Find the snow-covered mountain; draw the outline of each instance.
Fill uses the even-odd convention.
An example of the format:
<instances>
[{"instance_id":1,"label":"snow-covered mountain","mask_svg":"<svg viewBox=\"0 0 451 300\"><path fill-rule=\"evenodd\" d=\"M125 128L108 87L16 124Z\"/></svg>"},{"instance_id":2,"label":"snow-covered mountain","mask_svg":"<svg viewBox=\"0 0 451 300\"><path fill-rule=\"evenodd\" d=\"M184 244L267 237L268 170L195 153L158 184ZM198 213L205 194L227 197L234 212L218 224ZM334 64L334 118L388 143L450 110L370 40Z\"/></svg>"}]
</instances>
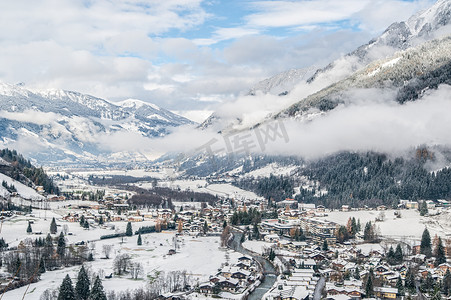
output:
<instances>
[{"instance_id":1,"label":"snow-covered mountain","mask_svg":"<svg viewBox=\"0 0 451 300\"><path fill-rule=\"evenodd\" d=\"M373 62L367 66L344 79L337 82L297 102L273 117L275 118L292 117L300 119L304 119L310 114L318 114L318 112L326 112L334 108L341 103L346 103L350 91L358 89L379 88L386 88L397 92L396 100L401 103L408 101L417 99L421 90L432 88L444 83L449 85L451 81L451 36L427 42L417 47L413 47L399 52L391 57Z\"/></svg>"},{"instance_id":2,"label":"snow-covered mountain","mask_svg":"<svg viewBox=\"0 0 451 300\"><path fill-rule=\"evenodd\" d=\"M391 58L396 52L420 45L428 41L448 36L451 32L451 0L438 0L433 6L412 16L409 20L392 24L382 34L348 54L336 60L325 67L314 71L308 68L304 69L293 69L276 75L259 83L250 89L248 94L260 98L268 96L280 96L274 100L269 103L279 102L281 106L278 111L284 111L288 107L323 90L336 83L346 79L354 73L364 68L373 62ZM255 125L255 115L260 115L257 111L263 112L269 110L262 104L253 111L254 116L248 116L237 110L237 116L221 116L221 112L216 112L202 124L201 128L212 128L221 132L241 130ZM272 111L271 115L277 115L277 111Z\"/></svg>"},{"instance_id":3,"label":"snow-covered mountain","mask_svg":"<svg viewBox=\"0 0 451 300\"><path fill-rule=\"evenodd\" d=\"M451 2L448 0L438 0L433 6L410 17L407 21L397 22L391 25L379 36L366 43L344 57L333 62L324 68L316 71L314 75L307 80L308 83L323 81L322 86L328 85L338 80L343 79L369 63L376 60L391 56L397 51L406 49L410 47L418 45L426 41L446 36L451 33Z\"/></svg>"},{"instance_id":4,"label":"snow-covered mountain","mask_svg":"<svg viewBox=\"0 0 451 300\"><path fill-rule=\"evenodd\" d=\"M192 121L152 104L137 100L126 100L120 103L112 103L96 97L75 92L60 90L32 91L22 86L0 83L0 141L3 146L17 147L42 163L50 163L56 160L69 162L97 161L102 159L123 160L137 159L134 153L114 153L114 149L108 149L107 143L114 135L118 140L121 134L133 134L144 137L159 137L168 134L175 127L188 124L194 124ZM29 151L30 145L34 147L33 151Z\"/></svg>"}]
</instances>

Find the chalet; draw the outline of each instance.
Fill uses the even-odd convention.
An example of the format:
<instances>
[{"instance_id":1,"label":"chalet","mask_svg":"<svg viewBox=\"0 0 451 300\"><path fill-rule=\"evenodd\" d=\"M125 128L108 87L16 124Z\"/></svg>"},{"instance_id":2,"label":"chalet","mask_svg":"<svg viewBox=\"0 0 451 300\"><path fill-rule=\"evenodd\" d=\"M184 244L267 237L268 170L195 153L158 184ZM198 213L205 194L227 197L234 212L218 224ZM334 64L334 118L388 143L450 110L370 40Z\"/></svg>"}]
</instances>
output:
<instances>
[{"instance_id":1,"label":"chalet","mask_svg":"<svg viewBox=\"0 0 451 300\"><path fill-rule=\"evenodd\" d=\"M313 253L308 257L316 261L317 262L319 262L324 260L327 258L321 253Z\"/></svg>"},{"instance_id":2,"label":"chalet","mask_svg":"<svg viewBox=\"0 0 451 300\"><path fill-rule=\"evenodd\" d=\"M309 299L309 291L303 286L286 286L280 285L275 289L271 290L270 294L270 298L272 299L279 300L305 300Z\"/></svg>"},{"instance_id":3,"label":"chalet","mask_svg":"<svg viewBox=\"0 0 451 300\"><path fill-rule=\"evenodd\" d=\"M144 221L144 218L141 216L128 216L128 221L131 222L140 222Z\"/></svg>"},{"instance_id":4,"label":"chalet","mask_svg":"<svg viewBox=\"0 0 451 300\"><path fill-rule=\"evenodd\" d=\"M341 211L342 210L344 212L350 211L350 206L348 205L342 205Z\"/></svg>"},{"instance_id":5,"label":"chalet","mask_svg":"<svg viewBox=\"0 0 451 300\"><path fill-rule=\"evenodd\" d=\"M231 278L237 279L239 280L243 280L247 279L248 276L250 276L250 272L240 269L235 271L231 274Z\"/></svg>"},{"instance_id":6,"label":"chalet","mask_svg":"<svg viewBox=\"0 0 451 300\"><path fill-rule=\"evenodd\" d=\"M238 258L238 261L241 262L249 264L253 261L252 260L250 257L246 256L242 256Z\"/></svg>"},{"instance_id":7,"label":"chalet","mask_svg":"<svg viewBox=\"0 0 451 300\"><path fill-rule=\"evenodd\" d=\"M445 263L441 264L437 267L436 272L438 274L442 276L444 276L447 271L450 271L451 273L451 265L448 263Z\"/></svg>"},{"instance_id":8,"label":"chalet","mask_svg":"<svg viewBox=\"0 0 451 300\"><path fill-rule=\"evenodd\" d=\"M376 274L380 276L381 275L386 272L390 271L390 268L386 266L382 265L380 265L375 268L375 270Z\"/></svg>"},{"instance_id":9,"label":"chalet","mask_svg":"<svg viewBox=\"0 0 451 300\"><path fill-rule=\"evenodd\" d=\"M206 282L199 285L199 292L205 294L213 294L213 292L214 284L211 282Z\"/></svg>"},{"instance_id":10,"label":"chalet","mask_svg":"<svg viewBox=\"0 0 451 300\"><path fill-rule=\"evenodd\" d=\"M54 195L48 195L47 198L47 200L52 202L57 201L62 201L66 200L66 197L62 196Z\"/></svg>"},{"instance_id":11,"label":"chalet","mask_svg":"<svg viewBox=\"0 0 451 300\"><path fill-rule=\"evenodd\" d=\"M375 294L378 298L387 299L395 299L397 295L398 291L398 289L397 288L385 287L375 287L374 290Z\"/></svg>"},{"instance_id":12,"label":"chalet","mask_svg":"<svg viewBox=\"0 0 451 300\"><path fill-rule=\"evenodd\" d=\"M218 283L219 286L222 290L232 292L236 292L238 288L239 281L238 279L230 278L228 279L220 280Z\"/></svg>"}]
</instances>

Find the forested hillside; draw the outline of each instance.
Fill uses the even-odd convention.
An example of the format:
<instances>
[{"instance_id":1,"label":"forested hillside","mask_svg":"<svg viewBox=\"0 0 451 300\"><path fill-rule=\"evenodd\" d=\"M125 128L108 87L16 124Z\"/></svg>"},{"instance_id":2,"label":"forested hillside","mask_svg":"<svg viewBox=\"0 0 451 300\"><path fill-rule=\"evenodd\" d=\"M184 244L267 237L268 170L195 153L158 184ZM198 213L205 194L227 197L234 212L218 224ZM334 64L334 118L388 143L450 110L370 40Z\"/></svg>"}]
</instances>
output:
<instances>
[{"instance_id":1,"label":"forested hillside","mask_svg":"<svg viewBox=\"0 0 451 300\"><path fill-rule=\"evenodd\" d=\"M434 153L426 149L419 149L409 158L398 158L392 159L385 155L372 152L364 153L356 153L344 152L307 164L298 171L298 175L292 177L272 176L265 178L246 178L237 180L234 184L244 189L251 190L267 199L272 198L277 202L293 195L295 186L301 186L300 193L295 196L298 202L322 204L330 208L338 208L345 204L355 207L362 207L366 205L372 207L384 204L388 206L396 206L400 199L418 200L423 199L429 200L446 199L451 199L451 168L446 168L430 173L425 166L429 162L435 160ZM316 184L314 186L304 187L305 179ZM322 190L321 196L317 191Z\"/></svg>"},{"instance_id":2,"label":"forested hillside","mask_svg":"<svg viewBox=\"0 0 451 300\"><path fill-rule=\"evenodd\" d=\"M59 194L58 188L54 185L52 180L50 179L42 168L37 168L32 165L29 160L26 160L22 155L17 153L15 150L4 149L0 151L0 158L4 160L8 164L1 164L0 168L0 172L22 183L31 187L34 185L37 186L42 186L47 193L52 194Z\"/></svg>"}]
</instances>

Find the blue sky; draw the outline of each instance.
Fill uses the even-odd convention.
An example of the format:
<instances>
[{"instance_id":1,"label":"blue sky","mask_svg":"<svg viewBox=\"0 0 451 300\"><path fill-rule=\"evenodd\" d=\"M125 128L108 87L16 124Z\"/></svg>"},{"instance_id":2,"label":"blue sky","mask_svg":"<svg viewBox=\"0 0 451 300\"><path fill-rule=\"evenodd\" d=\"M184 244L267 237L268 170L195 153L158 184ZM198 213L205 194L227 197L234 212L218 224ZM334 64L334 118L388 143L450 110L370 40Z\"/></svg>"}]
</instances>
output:
<instances>
[{"instance_id":1,"label":"blue sky","mask_svg":"<svg viewBox=\"0 0 451 300\"><path fill-rule=\"evenodd\" d=\"M392 22L405 20L412 14L433 4L433 0L404 1L400 0L317 0L281 1L159 0L145 1L93 0L81 2L76 1L39 0L34 1L19 0L0 2L0 80L10 83L24 82L30 88L58 88L83 92L115 101L131 98L141 99L176 111L212 111L218 104L230 101L259 81L288 69L324 65L378 35Z\"/></svg>"}]
</instances>

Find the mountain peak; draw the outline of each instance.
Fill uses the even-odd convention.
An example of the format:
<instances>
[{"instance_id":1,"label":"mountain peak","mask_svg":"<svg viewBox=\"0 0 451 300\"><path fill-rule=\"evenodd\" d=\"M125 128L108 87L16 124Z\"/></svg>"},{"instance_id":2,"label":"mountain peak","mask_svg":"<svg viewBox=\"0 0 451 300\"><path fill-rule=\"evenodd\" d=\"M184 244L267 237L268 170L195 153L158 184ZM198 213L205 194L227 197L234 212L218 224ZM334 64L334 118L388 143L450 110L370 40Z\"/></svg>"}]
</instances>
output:
<instances>
[{"instance_id":1,"label":"mountain peak","mask_svg":"<svg viewBox=\"0 0 451 300\"><path fill-rule=\"evenodd\" d=\"M131 98L116 103L118 105L125 108L132 108L137 109L148 106L156 110L160 110L162 109L158 106L152 103L146 102L141 100Z\"/></svg>"}]
</instances>

